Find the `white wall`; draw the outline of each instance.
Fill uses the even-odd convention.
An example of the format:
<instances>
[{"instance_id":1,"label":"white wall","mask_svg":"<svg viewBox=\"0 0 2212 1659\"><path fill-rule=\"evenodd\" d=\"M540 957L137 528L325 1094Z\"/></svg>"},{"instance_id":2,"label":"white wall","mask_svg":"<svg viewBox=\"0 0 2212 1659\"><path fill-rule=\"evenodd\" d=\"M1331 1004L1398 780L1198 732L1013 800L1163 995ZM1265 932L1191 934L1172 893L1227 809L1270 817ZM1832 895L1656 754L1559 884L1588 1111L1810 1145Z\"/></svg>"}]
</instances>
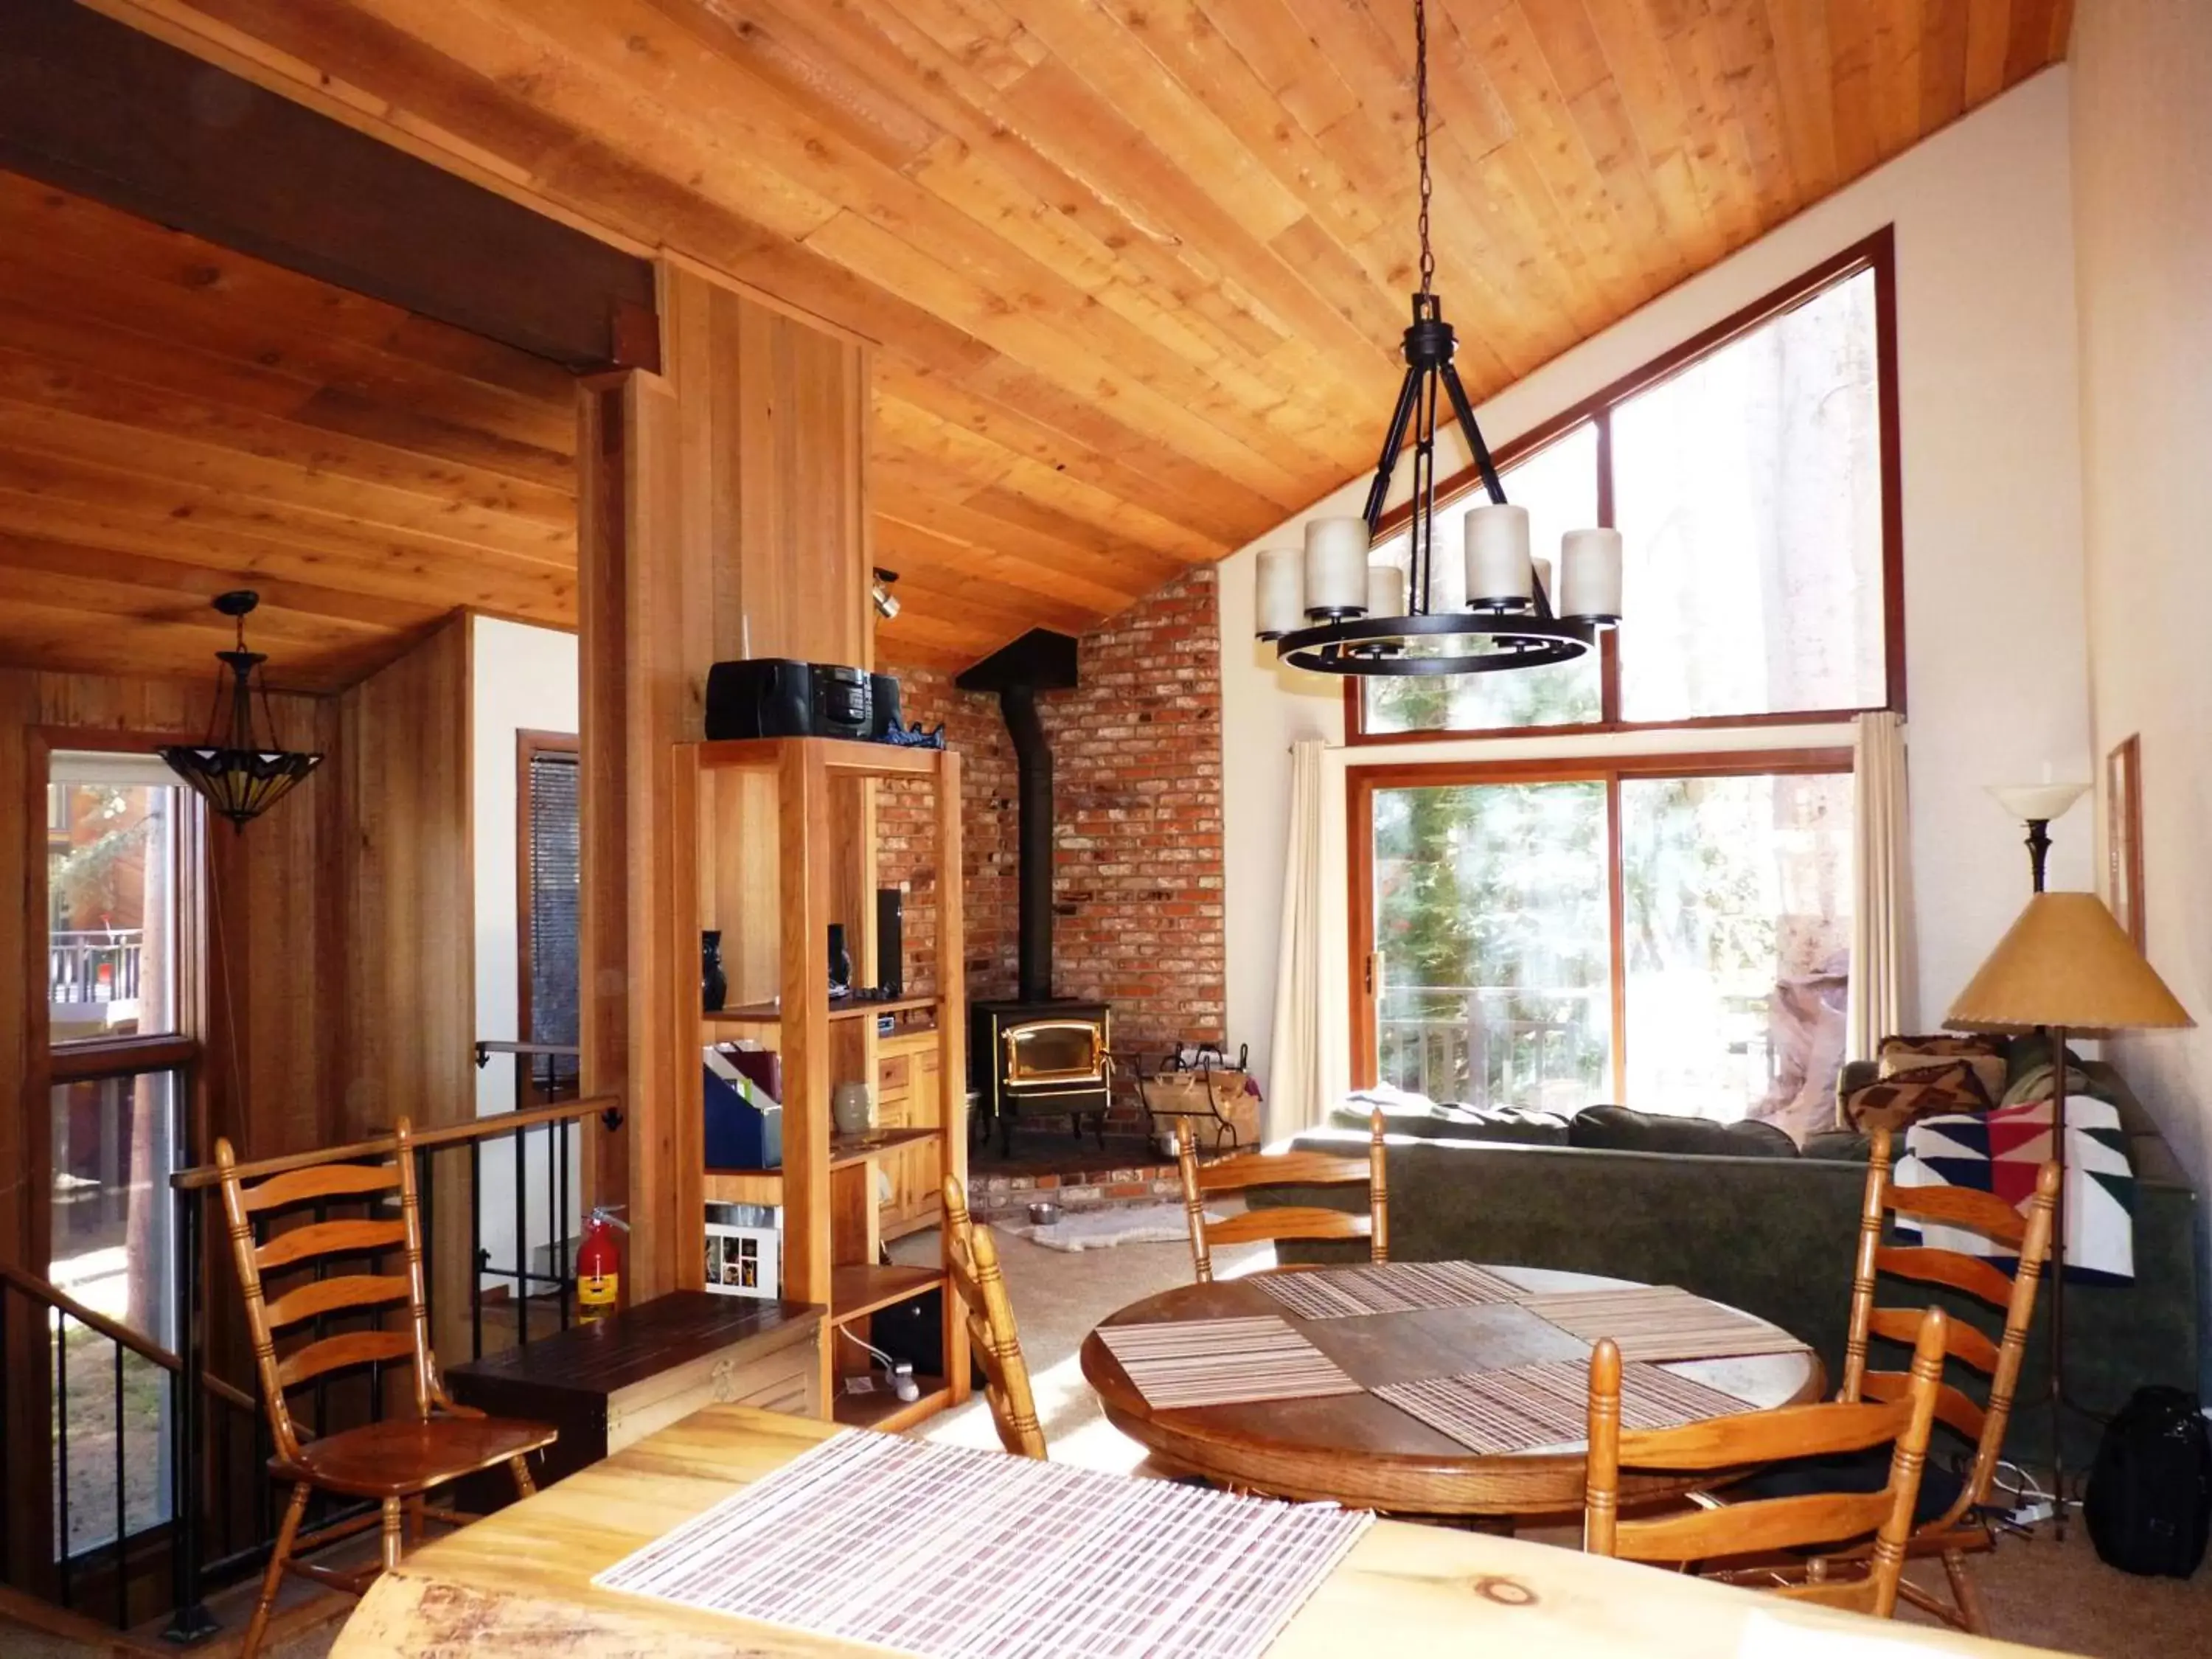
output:
<instances>
[{"instance_id":1,"label":"white wall","mask_svg":"<svg viewBox=\"0 0 2212 1659\"><path fill-rule=\"evenodd\" d=\"M474 842L477 1036L479 1039L519 1041L517 734L521 729L574 733L578 728L578 646L574 634L478 617L471 618L472 771ZM510 1145L501 1140L489 1148L483 1168L483 1242L495 1264L513 1264L514 1176ZM482 1116L511 1110L515 1102L514 1060L498 1055L477 1073L477 1113ZM545 1238L545 1133L527 1136L532 1241ZM487 1279L488 1287L510 1281Z\"/></svg>"},{"instance_id":2,"label":"white wall","mask_svg":"<svg viewBox=\"0 0 2212 1659\"><path fill-rule=\"evenodd\" d=\"M2087 777L2091 752L2080 583L2083 573L2067 70L2051 69L1488 400L1477 412L1492 442L1507 442L1887 224L1896 229L1913 877L1917 893L1917 1025L1934 1023L2025 900L2028 878L2019 831L1985 795L1985 784L2037 780L2048 763L2061 777ZM1275 666L1273 651L1251 641L1253 560L1257 547L1295 540L1304 515L1231 556L1221 578L1229 1035L1250 1044L1263 1076L1271 1042L1291 740L1304 734L1343 738L1338 687ZM2088 813L2080 808L2054 830L2051 885L2085 886L2092 870ZM1364 482L1351 484L1314 510L1356 513ZM1804 741L1802 732L1770 732L1776 743ZM1381 410L1346 412L1377 423Z\"/></svg>"},{"instance_id":3,"label":"white wall","mask_svg":"<svg viewBox=\"0 0 2212 1659\"><path fill-rule=\"evenodd\" d=\"M2204 848L2212 814L2212 656L2204 641L2212 592L2212 9L2197 0L2105 0L2077 10L2074 40L2074 131L2090 660L2097 752L2140 734L2147 946L2151 962L2200 1025L2197 1030L2123 1038L2116 1056L2201 1191L2212 1188L2212 888Z\"/></svg>"}]
</instances>

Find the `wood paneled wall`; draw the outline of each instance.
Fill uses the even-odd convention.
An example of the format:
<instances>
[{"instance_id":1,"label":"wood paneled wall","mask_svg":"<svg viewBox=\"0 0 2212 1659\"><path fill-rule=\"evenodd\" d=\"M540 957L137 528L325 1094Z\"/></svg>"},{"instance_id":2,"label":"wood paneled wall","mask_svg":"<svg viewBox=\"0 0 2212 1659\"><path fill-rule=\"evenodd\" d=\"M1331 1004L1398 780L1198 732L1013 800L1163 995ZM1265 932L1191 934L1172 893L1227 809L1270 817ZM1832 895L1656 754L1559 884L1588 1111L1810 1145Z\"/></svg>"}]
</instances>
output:
<instances>
[{"instance_id":1,"label":"wood paneled wall","mask_svg":"<svg viewBox=\"0 0 2212 1659\"><path fill-rule=\"evenodd\" d=\"M867 349L678 265L663 270L665 375L634 372L588 383L582 394L580 591L584 889L582 926L584 1087L622 1093L629 1115L623 1165L603 1164L595 1173L600 1194L629 1193L629 1297L636 1301L673 1289L701 1218L675 1214L673 1170L700 1149L676 1145L672 1057L684 1046L672 1022L693 1018L696 987L666 981L697 916L696 873L669 857L672 824L696 804L674 798L670 746L702 737L704 677L714 660L775 655L872 666L866 465L869 414Z\"/></svg>"},{"instance_id":2,"label":"wood paneled wall","mask_svg":"<svg viewBox=\"0 0 2212 1659\"><path fill-rule=\"evenodd\" d=\"M343 840L339 876L343 916L345 988L343 1006L324 1010L326 1030L343 1028L340 1090L343 1139L380 1131L403 1115L426 1127L474 1116L474 953L469 619L458 614L418 647L337 697L339 742L333 766Z\"/></svg>"}]
</instances>

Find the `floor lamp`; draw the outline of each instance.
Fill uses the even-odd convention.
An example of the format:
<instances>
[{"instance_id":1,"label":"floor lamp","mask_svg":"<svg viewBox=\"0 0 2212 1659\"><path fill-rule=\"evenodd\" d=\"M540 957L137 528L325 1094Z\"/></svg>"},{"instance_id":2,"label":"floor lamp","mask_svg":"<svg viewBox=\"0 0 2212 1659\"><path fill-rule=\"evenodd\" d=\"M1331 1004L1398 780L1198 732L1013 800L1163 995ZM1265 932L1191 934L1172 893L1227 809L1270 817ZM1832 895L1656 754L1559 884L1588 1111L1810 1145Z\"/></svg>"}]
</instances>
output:
<instances>
[{"instance_id":1,"label":"floor lamp","mask_svg":"<svg viewBox=\"0 0 2212 1659\"><path fill-rule=\"evenodd\" d=\"M2062 1178L2053 1222L2051 1318L2049 1328L2052 1449L2058 1538L2065 1535L2064 1465L2060 1441L2061 1413L2064 1405L2065 1267L2068 1232L2067 1039L2069 1032L2094 1036L2127 1030L2190 1026L2195 1024L2095 894L2039 891L1951 1006L1944 1024L1954 1028L2017 1032L2048 1027L2053 1064L2052 1155L2060 1164Z\"/></svg>"}]
</instances>

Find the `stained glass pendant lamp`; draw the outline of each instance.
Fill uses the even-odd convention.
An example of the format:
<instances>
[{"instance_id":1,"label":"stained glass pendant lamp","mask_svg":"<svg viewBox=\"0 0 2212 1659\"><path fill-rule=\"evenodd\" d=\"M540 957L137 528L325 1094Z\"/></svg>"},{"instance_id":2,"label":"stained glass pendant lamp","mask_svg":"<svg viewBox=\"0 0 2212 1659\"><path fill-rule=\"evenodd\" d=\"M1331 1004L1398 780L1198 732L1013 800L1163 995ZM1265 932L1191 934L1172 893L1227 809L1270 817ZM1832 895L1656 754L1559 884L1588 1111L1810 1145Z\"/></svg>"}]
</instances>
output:
<instances>
[{"instance_id":1,"label":"stained glass pendant lamp","mask_svg":"<svg viewBox=\"0 0 2212 1659\"><path fill-rule=\"evenodd\" d=\"M1522 668L1571 660L1595 648L1601 630L1619 623L1623 554L1620 532L1611 529L1569 530L1563 539L1554 589L1548 561L1532 560L1527 509L1509 503L1453 361L1457 340L1436 295L1430 222L1429 111L1425 0L1414 0L1419 283L1403 343L1406 373L1385 432L1376 476L1360 517L1319 517L1306 522L1303 547L1264 548L1257 556L1256 636L1274 642L1279 659L1314 672L1361 676L1455 675ZM1438 583L1437 568L1435 446L1440 410L1448 402L1489 498L1465 514L1466 603L1439 602L1455 584ZM1411 513L1407 565L1371 562L1371 553L1408 435L1413 439Z\"/></svg>"},{"instance_id":2,"label":"stained glass pendant lamp","mask_svg":"<svg viewBox=\"0 0 2212 1659\"><path fill-rule=\"evenodd\" d=\"M156 751L167 765L239 830L287 794L322 762L321 754L289 751L277 747L274 718L269 707L265 681L261 687L262 712L270 740L266 745L256 742L252 710L253 678L266 656L246 650L243 635L244 619L259 603L257 592L236 590L215 598L212 608L236 623L236 648L216 653L224 668L218 676L216 702L210 715L210 736L204 744L165 746ZM222 702L227 692L230 704L228 732L221 729Z\"/></svg>"}]
</instances>

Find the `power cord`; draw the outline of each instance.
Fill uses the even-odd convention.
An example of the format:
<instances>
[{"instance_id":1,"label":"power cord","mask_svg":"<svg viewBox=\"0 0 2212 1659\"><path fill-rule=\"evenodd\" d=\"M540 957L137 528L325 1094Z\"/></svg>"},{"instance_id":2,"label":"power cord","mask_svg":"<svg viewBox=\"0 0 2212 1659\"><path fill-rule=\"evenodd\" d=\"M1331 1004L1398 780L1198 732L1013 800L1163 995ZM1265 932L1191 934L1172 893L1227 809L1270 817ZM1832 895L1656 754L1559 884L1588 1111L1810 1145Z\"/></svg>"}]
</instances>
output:
<instances>
[{"instance_id":1,"label":"power cord","mask_svg":"<svg viewBox=\"0 0 2212 1659\"><path fill-rule=\"evenodd\" d=\"M896 1397L902 1402L911 1403L920 1399L921 1391L910 1362L895 1359L884 1351L860 1338L847 1327L840 1326L839 1331L855 1345L865 1351L884 1367L887 1380ZM852 1389L851 1384L855 1379L848 1378L848 1391L866 1391ZM873 1386L870 1378L869 1388Z\"/></svg>"}]
</instances>

